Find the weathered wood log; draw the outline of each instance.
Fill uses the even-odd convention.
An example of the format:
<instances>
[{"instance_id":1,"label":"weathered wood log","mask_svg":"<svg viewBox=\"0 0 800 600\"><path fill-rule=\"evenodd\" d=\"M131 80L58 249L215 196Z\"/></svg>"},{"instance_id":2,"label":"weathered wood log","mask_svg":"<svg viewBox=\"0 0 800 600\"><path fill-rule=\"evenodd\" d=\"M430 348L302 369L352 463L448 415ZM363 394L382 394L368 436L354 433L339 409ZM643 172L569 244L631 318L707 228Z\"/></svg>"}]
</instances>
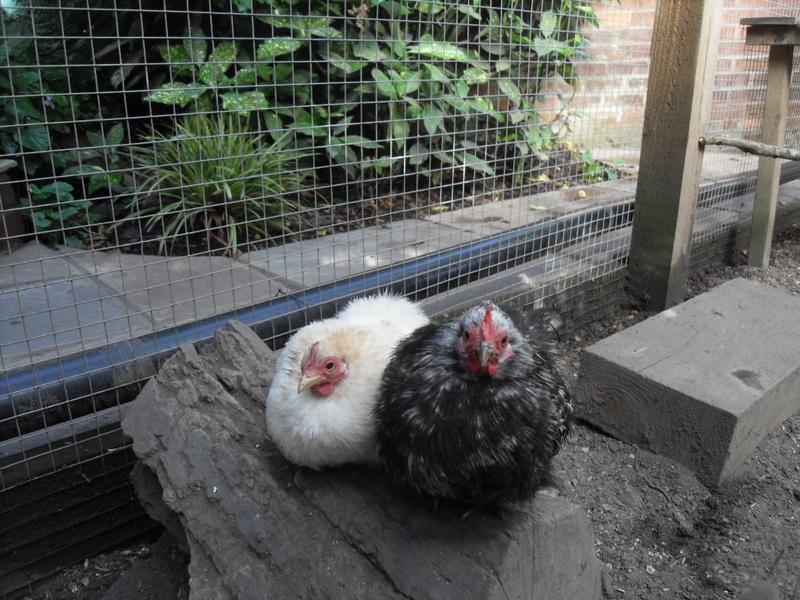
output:
<instances>
[{"instance_id":1,"label":"weathered wood log","mask_svg":"<svg viewBox=\"0 0 800 600\"><path fill-rule=\"evenodd\" d=\"M705 136L699 138L700 145L717 145L733 147L748 153L768 157L800 161L800 150L796 150L789 148L776 146L754 141L724 136Z\"/></svg>"},{"instance_id":2,"label":"weathered wood log","mask_svg":"<svg viewBox=\"0 0 800 600\"><path fill-rule=\"evenodd\" d=\"M600 596L600 579L590 522L582 509L557 497L539 496L534 502L506 509L504 521L492 513L474 513L462 521L463 507L445 506L433 514L430 501L393 487L378 470L351 468L316 472L289 465L266 438L263 404L274 369L274 355L251 330L239 323L231 323L202 350L184 345L145 387L123 422L124 431L133 438L135 452L160 480L164 504L179 517L191 557L189 566L191 598L283 598L414 599L477 598L486 599L593 600Z\"/></svg>"}]
</instances>

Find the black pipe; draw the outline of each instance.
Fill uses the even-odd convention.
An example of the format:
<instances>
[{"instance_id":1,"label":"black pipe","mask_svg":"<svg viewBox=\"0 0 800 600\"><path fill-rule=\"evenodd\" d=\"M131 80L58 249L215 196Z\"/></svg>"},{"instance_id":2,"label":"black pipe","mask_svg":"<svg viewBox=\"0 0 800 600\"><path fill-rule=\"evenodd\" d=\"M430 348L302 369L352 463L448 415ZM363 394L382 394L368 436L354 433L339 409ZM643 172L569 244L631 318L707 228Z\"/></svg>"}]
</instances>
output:
<instances>
[{"instance_id":1,"label":"black pipe","mask_svg":"<svg viewBox=\"0 0 800 600\"><path fill-rule=\"evenodd\" d=\"M371 291L386 289L419 300L536 259L555 247L566 246L586 236L626 227L632 223L634 201L630 199L540 222L480 240L271 300L264 303L214 316L195 322L9 372L0 379L0 440L5 440L114 405L131 400L145 380L183 343L200 343L211 338L215 330L232 319L243 321L275 346L280 346L289 334L309 321L330 316L347 300ZM702 184L697 205L705 208L731 197L749 192L755 187L750 175ZM780 181L784 183L800 178L800 164L783 164Z\"/></svg>"}]
</instances>

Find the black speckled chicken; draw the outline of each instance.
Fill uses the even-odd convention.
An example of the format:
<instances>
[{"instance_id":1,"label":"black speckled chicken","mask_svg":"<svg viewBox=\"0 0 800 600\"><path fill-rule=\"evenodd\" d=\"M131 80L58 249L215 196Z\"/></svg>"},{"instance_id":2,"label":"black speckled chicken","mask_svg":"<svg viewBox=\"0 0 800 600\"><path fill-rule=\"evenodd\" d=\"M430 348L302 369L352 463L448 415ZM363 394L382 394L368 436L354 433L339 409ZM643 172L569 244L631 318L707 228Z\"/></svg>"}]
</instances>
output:
<instances>
[{"instance_id":1,"label":"black speckled chicken","mask_svg":"<svg viewBox=\"0 0 800 600\"><path fill-rule=\"evenodd\" d=\"M487 302L475 307L458 320L439 324L433 322L415 331L397 347L384 372L379 399L375 409L379 458L391 478L434 498L459 500L474 507L527 499L549 481L550 462L569 432L573 410L567 390L556 367L554 330L543 311L512 317L493 303Z\"/></svg>"}]
</instances>

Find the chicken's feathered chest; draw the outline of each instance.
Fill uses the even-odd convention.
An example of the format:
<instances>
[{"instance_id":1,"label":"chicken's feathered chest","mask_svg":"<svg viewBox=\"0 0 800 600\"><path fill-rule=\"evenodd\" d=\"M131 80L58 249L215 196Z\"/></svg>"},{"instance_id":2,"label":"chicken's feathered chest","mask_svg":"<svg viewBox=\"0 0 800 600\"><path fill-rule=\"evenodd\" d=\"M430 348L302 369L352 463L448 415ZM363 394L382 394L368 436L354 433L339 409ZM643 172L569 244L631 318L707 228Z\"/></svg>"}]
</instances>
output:
<instances>
[{"instance_id":1,"label":"chicken's feathered chest","mask_svg":"<svg viewBox=\"0 0 800 600\"><path fill-rule=\"evenodd\" d=\"M381 398L376 411L379 446L382 460L389 471L418 489L434 495L472 500L490 497L522 497L537 486L566 430L569 417L564 402L567 397L561 380L546 355L540 355L526 343L518 344L512 359L492 378L477 376L469 372L461 358L444 343L452 338L452 333L429 327L418 333L398 350L385 372Z\"/></svg>"}]
</instances>

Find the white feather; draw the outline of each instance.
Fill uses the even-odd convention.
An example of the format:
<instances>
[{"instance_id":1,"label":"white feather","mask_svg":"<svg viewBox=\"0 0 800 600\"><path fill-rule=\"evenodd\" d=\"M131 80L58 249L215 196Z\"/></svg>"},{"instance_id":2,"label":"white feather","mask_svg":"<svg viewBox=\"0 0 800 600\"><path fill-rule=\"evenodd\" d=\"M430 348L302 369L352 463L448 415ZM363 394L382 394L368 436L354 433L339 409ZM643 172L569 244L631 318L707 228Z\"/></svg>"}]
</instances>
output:
<instances>
[{"instance_id":1,"label":"white feather","mask_svg":"<svg viewBox=\"0 0 800 600\"><path fill-rule=\"evenodd\" d=\"M277 362L275 375L266 402L267 432L286 458L294 463L314 468L352 463L371 463L377 460L373 412L383 372L397 343L412 331L429 321L418 307L402 298L386 295L355 299L335 318L311 323L294 334L287 343ZM334 354L344 359L349 368L349 374L328 397L317 396L310 389L297 394L303 356L316 341L321 355Z\"/></svg>"},{"instance_id":2,"label":"white feather","mask_svg":"<svg viewBox=\"0 0 800 600\"><path fill-rule=\"evenodd\" d=\"M428 319L419 306L402 297L386 293L372 296L357 298L349 302L345 308L337 314L337 318L341 321L357 324L371 324L385 322L390 322L407 335L428 323Z\"/></svg>"}]
</instances>

